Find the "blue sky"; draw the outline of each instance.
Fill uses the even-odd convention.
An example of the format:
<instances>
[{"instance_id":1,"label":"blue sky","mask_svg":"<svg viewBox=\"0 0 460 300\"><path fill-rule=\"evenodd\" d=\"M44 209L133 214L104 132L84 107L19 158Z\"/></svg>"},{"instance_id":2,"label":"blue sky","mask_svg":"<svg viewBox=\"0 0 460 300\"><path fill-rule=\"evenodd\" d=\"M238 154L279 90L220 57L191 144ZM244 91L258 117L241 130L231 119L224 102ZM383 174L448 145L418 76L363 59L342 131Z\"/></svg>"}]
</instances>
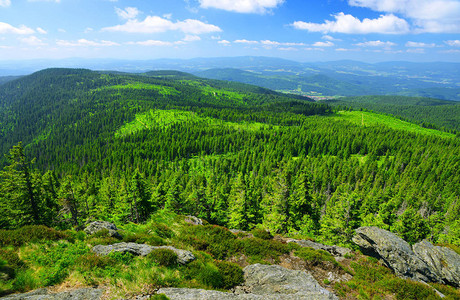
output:
<instances>
[{"instance_id":1,"label":"blue sky","mask_svg":"<svg viewBox=\"0 0 460 300\"><path fill-rule=\"evenodd\" d=\"M460 61L460 0L202 0L0 0L0 60L48 58L55 59L74 57L91 58L146 59L236 56L271 56L303 61L325 61L345 59L352 59L371 62L396 60L419 61Z\"/></svg>"}]
</instances>

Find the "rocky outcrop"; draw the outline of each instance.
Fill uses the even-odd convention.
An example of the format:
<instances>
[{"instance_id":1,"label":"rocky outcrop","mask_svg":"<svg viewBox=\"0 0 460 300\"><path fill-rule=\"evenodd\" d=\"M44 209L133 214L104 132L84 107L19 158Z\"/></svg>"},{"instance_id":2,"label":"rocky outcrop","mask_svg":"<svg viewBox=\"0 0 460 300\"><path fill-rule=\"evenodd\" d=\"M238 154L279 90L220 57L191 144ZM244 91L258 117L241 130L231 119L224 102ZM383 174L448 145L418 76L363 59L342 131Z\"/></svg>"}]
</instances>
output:
<instances>
[{"instance_id":1,"label":"rocky outcrop","mask_svg":"<svg viewBox=\"0 0 460 300\"><path fill-rule=\"evenodd\" d=\"M375 227L362 227L357 229L353 240L362 250L364 254L370 255L379 258L400 277L407 278L427 282L437 282L452 285L458 287L460 280L460 256L449 248L434 246L427 241L423 241L414 245L413 248L406 242L391 232Z\"/></svg>"},{"instance_id":2,"label":"rocky outcrop","mask_svg":"<svg viewBox=\"0 0 460 300\"><path fill-rule=\"evenodd\" d=\"M125 242L111 245L97 245L92 248L92 251L99 255L107 255L111 252L116 252L129 253L135 256L146 256L151 252L156 249L168 249L174 251L178 257L177 260L178 263L183 265L187 264L192 261L195 260L195 256L189 251L184 250L175 248L170 246L152 246L144 244L130 243L123 243Z\"/></svg>"},{"instance_id":3,"label":"rocky outcrop","mask_svg":"<svg viewBox=\"0 0 460 300\"><path fill-rule=\"evenodd\" d=\"M338 299L334 294L321 287L315 279L309 274L303 271L290 270L276 265L266 265L256 264L248 266L244 269L245 284L236 288L234 293L229 293L196 289L162 288L157 292L164 294L173 300L197 299L221 299L225 300L230 299L246 299L250 300L261 299L268 300L275 299L280 300L297 299L301 300L314 299Z\"/></svg>"},{"instance_id":4,"label":"rocky outcrop","mask_svg":"<svg viewBox=\"0 0 460 300\"><path fill-rule=\"evenodd\" d=\"M302 247L309 247L318 250L323 250L328 252L332 255L336 257L343 257L348 254L352 254L352 250L351 250L347 248L336 246L331 246L318 243L308 240L304 240L288 239L287 242L289 243L293 242L296 243Z\"/></svg>"},{"instance_id":5,"label":"rocky outcrop","mask_svg":"<svg viewBox=\"0 0 460 300\"><path fill-rule=\"evenodd\" d=\"M92 235L98 232L105 230L107 230L109 236L114 237L120 239L122 238L121 234L118 231L118 229L115 224L109 222L103 221L96 221L89 223L84 230L85 234Z\"/></svg>"},{"instance_id":6,"label":"rocky outcrop","mask_svg":"<svg viewBox=\"0 0 460 300\"><path fill-rule=\"evenodd\" d=\"M202 225L204 224L202 219L198 218L194 216L186 216L185 218L185 222L186 222L193 225Z\"/></svg>"},{"instance_id":7,"label":"rocky outcrop","mask_svg":"<svg viewBox=\"0 0 460 300\"><path fill-rule=\"evenodd\" d=\"M79 289L57 293L50 293L46 288L42 288L28 293L11 295L1 298L7 300L90 300L88 299L95 300L100 299L104 291L102 289L86 288Z\"/></svg>"},{"instance_id":8,"label":"rocky outcrop","mask_svg":"<svg viewBox=\"0 0 460 300\"><path fill-rule=\"evenodd\" d=\"M445 284L448 284L456 287L460 287L460 255L454 251L446 247L434 246L428 241L425 240L413 245L413 249L414 253L426 263L432 271L438 275L442 279Z\"/></svg>"}]
</instances>

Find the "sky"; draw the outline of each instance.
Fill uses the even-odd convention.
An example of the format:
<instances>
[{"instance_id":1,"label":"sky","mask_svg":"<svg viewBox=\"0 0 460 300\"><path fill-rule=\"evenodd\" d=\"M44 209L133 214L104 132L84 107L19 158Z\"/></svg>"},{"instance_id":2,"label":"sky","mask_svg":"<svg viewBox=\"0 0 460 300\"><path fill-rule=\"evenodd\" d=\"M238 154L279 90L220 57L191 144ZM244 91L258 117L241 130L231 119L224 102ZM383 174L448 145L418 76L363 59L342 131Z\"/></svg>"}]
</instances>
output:
<instances>
[{"instance_id":1,"label":"sky","mask_svg":"<svg viewBox=\"0 0 460 300\"><path fill-rule=\"evenodd\" d=\"M403 60L408 61L443 61L460 62L460 0L0 0L0 61L9 61L29 59L98 58L110 58L136 60L167 58L225 57L238 56L262 56L277 57L301 61L328 61L350 59L371 62Z\"/></svg>"}]
</instances>

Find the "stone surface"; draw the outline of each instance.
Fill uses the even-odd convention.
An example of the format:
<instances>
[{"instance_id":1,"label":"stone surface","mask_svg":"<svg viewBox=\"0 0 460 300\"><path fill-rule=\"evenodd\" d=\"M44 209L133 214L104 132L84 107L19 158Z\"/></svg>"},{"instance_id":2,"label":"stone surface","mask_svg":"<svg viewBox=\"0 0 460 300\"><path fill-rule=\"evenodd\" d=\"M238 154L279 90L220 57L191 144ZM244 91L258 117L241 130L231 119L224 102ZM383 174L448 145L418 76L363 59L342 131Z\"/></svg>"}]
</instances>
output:
<instances>
[{"instance_id":1,"label":"stone surface","mask_svg":"<svg viewBox=\"0 0 460 300\"><path fill-rule=\"evenodd\" d=\"M90 235L94 234L103 230L108 230L108 232L109 236L121 239L122 237L120 233L119 234L118 229L115 224L109 222L103 221L95 221L90 223L85 227L84 232Z\"/></svg>"},{"instance_id":2,"label":"stone surface","mask_svg":"<svg viewBox=\"0 0 460 300\"><path fill-rule=\"evenodd\" d=\"M201 219L194 216L186 216L185 221L185 222L189 223L193 225L203 225L203 220L201 220Z\"/></svg>"},{"instance_id":3,"label":"stone surface","mask_svg":"<svg viewBox=\"0 0 460 300\"><path fill-rule=\"evenodd\" d=\"M158 290L158 293L163 293L172 300L199 299L204 299L208 300L215 299L220 299L224 300L231 299L244 299L253 300L257 299L274 300L292 300L297 299L301 300L326 299L338 299L334 294L321 287L315 279L309 274L303 271L290 270L276 265L266 265L256 264L244 267L245 284L236 288L234 293L228 293L216 291L209 291L198 289L164 288Z\"/></svg>"},{"instance_id":4,"label":"stone surface","mask_svg":"<svg viewBox=\"0 0 460 300\"><path fill-rule=\"evenodd\" d=\"M433 272L431 270L428 265L413 252L409 244L391 232L375 227L361 227L356 230L356 234L353 238L353 241L362 249L363 253L369 255L382 259L387 266L393 270L399 276L405 278L409 278L426 282L442 282L440 277Z\"/></svg>"},{"instance_id":5,"label":"stone surface","mask_svg":"<svg viewBox=\"0 0 460 300\"><path fill-rule=\"evenodd\" d=\"M352 252L353 251L347 248L336 246L331 246L318 243L308 240L304 240L288 239L287 242L289 243L293 242L296 243L302 247L309 247L318 250L323 250L328 252L332 255L336 257L343 257L347 254L351 254Z\"/></svg>"},{"instance_id":6,"label":"stone surface","mask_svg":"<svg viewBox=\"0 0 460 300\"><path fill-rule=\"evenodd\" d=\"M428 241L425 240L413 245L413 249L414 253L428 265L431 270L435 273L442 279L443 283L451 285L456 287L460 287L460 255L451 249L446 247L434 246Z\"/></svg>"},{"instance_id":7,"label":"stone surface","mask_svg":"<svg viewBox=\"0 0 460 300\"><path fill-rule=\"evenodd\" d=\"M11 295L1 298L5 300L95 300L100 299L104 291L102 289L86 288L79 289L57 293L49 293L47 289L43 288L28 293Z\"/></svg>"},{"instance_id":8,"label":"stone surface","mask_svg":"<svg viewBox=\"0 0 460 300\"><path fill-rule=\"evenodd\" d=\"M168 249L174 251L178 257L177 262L184 265L187 264L195 259L194 255L189 251L184 250L175 248L170 246L152 246L144 244L130 243L123 243L125 242L111 245L97 245L92 248L92 251L99 255L107 255L112 251L116 252L129 253L136 256L146 256L151 252L156 249Z\"/></svg>"}]
</instances>

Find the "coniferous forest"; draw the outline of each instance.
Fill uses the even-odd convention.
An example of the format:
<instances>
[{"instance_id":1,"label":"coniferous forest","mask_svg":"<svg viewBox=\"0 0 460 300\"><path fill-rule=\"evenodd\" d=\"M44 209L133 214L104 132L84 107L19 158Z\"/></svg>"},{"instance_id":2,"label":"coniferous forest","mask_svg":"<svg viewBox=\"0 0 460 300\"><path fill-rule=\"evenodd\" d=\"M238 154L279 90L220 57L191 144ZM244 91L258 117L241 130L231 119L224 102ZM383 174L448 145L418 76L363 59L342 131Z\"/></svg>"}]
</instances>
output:
<instances>
[{"instance_id":1,"label":"coniferous forest","mask_svg":"<svg viewBox=\"0 0 460 300\"><path fill-rule=\"evenodd\" d=\"M42 225L62 231L81 228L90 221L103 220L119 224L146 224L159 213L197 216L212 224L248 231L262 228L274 234L313 239L326 244L353 247L351 239L357 227L376 226L393 232L412 244L424 239L436 244L449 244L460 247L460 143L456 125L441 131L405 121L391 115L389 110L383 115L351 108L344 102L339 106L317 103L305 97L279 93L266 89L239 83L205 79L174 71L161 71L138 74L93 71L81 69L48 69L0 85L0 153L3 157L0 161L0 227L5 233L31 225ZM406 119L410 121L417 116L415 105Z\"/></svg>"}]
</instances>

